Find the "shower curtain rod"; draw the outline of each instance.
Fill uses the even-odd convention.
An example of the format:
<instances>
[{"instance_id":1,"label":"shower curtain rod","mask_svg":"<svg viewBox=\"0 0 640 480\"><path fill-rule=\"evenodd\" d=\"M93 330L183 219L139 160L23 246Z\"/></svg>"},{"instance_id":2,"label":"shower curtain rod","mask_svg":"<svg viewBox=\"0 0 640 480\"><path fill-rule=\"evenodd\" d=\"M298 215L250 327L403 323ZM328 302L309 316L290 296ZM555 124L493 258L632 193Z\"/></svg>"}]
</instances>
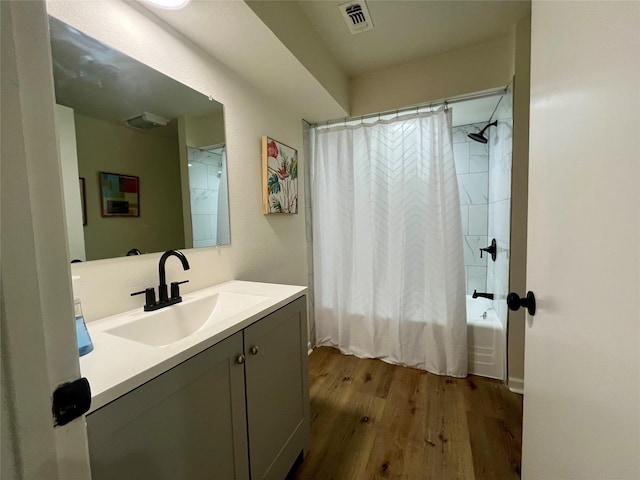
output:
<instances>
[{"instance_id":1,"label":"shower curtain rod","mask_svg":"<svg viewBox=\"0 0 640 480\"><path fill-rule=\"evenodd\" d=\"M452 97L448 99L442 99L431 102L423 103L408 107L359 116L351 117L347 117L310 124L310 127L326 127L335 126L349 122L360 121L365 119L378 117L395 114L396 116L407 113L413 112L417 113L420 108L431 108L450 105L456 103L506 94L508 87L501 87L499 88L472 94Z\"/></svg>"}]
</instances>

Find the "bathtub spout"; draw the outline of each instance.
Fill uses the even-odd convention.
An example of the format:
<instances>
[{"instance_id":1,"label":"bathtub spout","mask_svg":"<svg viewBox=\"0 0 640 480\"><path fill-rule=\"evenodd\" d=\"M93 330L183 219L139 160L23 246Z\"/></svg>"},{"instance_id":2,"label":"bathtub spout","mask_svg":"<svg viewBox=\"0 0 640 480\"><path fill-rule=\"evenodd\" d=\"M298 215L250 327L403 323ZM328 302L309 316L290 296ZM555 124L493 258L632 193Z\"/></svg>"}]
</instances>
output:
<instances>
[{"instance_id":1,"label":"bathtub spout","mask_svg":"<svg viewBox=\"0 0 640 480\"><path fill-rule=\"evenodd\" d=\"M474 291L472 295L472 298L476 298L481 297L493 300L494 298L494 294L492 293L487 293L477 292L474 288Z\"/></svg>"}]
</instances>

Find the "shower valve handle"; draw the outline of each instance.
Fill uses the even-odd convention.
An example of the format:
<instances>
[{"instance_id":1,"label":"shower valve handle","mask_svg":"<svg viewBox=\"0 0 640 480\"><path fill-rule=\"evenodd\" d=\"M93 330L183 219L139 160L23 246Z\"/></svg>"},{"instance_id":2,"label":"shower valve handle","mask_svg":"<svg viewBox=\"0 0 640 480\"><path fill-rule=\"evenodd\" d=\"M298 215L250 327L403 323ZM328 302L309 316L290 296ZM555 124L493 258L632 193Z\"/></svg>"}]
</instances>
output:
<instances>
[{"instance_id":1,"label":"shower valve handle","mask_svg":"<svg viewBox=\"0 0 640 480\"><path fill-rule=\"evenodd\" d=\"M490 246L489 246L485 248L480 248L480 257L483 258L483 252L486 252L490 254L493 261L497 260L496 259L497 253L497 243L494 237L491 242Z\"/></svg>"}]
</instances>

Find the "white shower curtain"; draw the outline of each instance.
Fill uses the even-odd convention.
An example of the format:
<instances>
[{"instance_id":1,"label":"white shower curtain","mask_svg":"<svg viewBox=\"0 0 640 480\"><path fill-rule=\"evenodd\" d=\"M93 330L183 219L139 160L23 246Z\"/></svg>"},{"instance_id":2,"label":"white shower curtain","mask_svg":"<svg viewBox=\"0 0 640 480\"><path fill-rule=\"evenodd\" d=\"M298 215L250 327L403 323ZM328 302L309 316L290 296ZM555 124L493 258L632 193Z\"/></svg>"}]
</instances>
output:
<instances>
[{"instance_id":1,"label":"white shower curtain","mask_svg":"<svg viewBox=\"0 0 640 480\"><path fill-rule=\"evenodd\" d=\"M313 238L316 335L318 345L334 345L344 352L424 369L434 373L460 377L467 375L466 301L461 222L457 182L454 164L450 110L441 109L432 113L407 115L391 120L352 126L315 129L312 172Z\"/></svg>"}]
</instances>

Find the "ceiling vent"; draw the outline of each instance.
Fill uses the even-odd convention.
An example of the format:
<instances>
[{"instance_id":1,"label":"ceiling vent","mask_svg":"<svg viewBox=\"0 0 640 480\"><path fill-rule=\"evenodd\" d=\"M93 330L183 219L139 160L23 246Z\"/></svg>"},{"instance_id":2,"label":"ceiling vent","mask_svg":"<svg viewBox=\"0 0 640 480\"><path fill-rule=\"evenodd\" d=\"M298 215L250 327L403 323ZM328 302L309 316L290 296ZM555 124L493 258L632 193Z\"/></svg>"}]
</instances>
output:
<instances>
[{"instance_id":1,"label":"ceiling vent","mask_svg":"<svg viewBox=\"0 0 640 480\"><path fill-rule=\"evenodd\" d=\"M154 114L146 112L143 113L130 118L125 120L128 126L138 129L149 129L161 126L166 126L169 122L169 120Z\"/></svg>"},{"instance_id":2,"label":"ceiling vent","mask_svg":"<svg viewBox=\"0 0 640 480\"><path fill-rule=\"evenodd\" d=\"M340 5L339 8L349 28L352 35L373 29L373 23L366 4L364 0L360 0L358 1L350 2Z\"/></svg>"}]
</instances>

